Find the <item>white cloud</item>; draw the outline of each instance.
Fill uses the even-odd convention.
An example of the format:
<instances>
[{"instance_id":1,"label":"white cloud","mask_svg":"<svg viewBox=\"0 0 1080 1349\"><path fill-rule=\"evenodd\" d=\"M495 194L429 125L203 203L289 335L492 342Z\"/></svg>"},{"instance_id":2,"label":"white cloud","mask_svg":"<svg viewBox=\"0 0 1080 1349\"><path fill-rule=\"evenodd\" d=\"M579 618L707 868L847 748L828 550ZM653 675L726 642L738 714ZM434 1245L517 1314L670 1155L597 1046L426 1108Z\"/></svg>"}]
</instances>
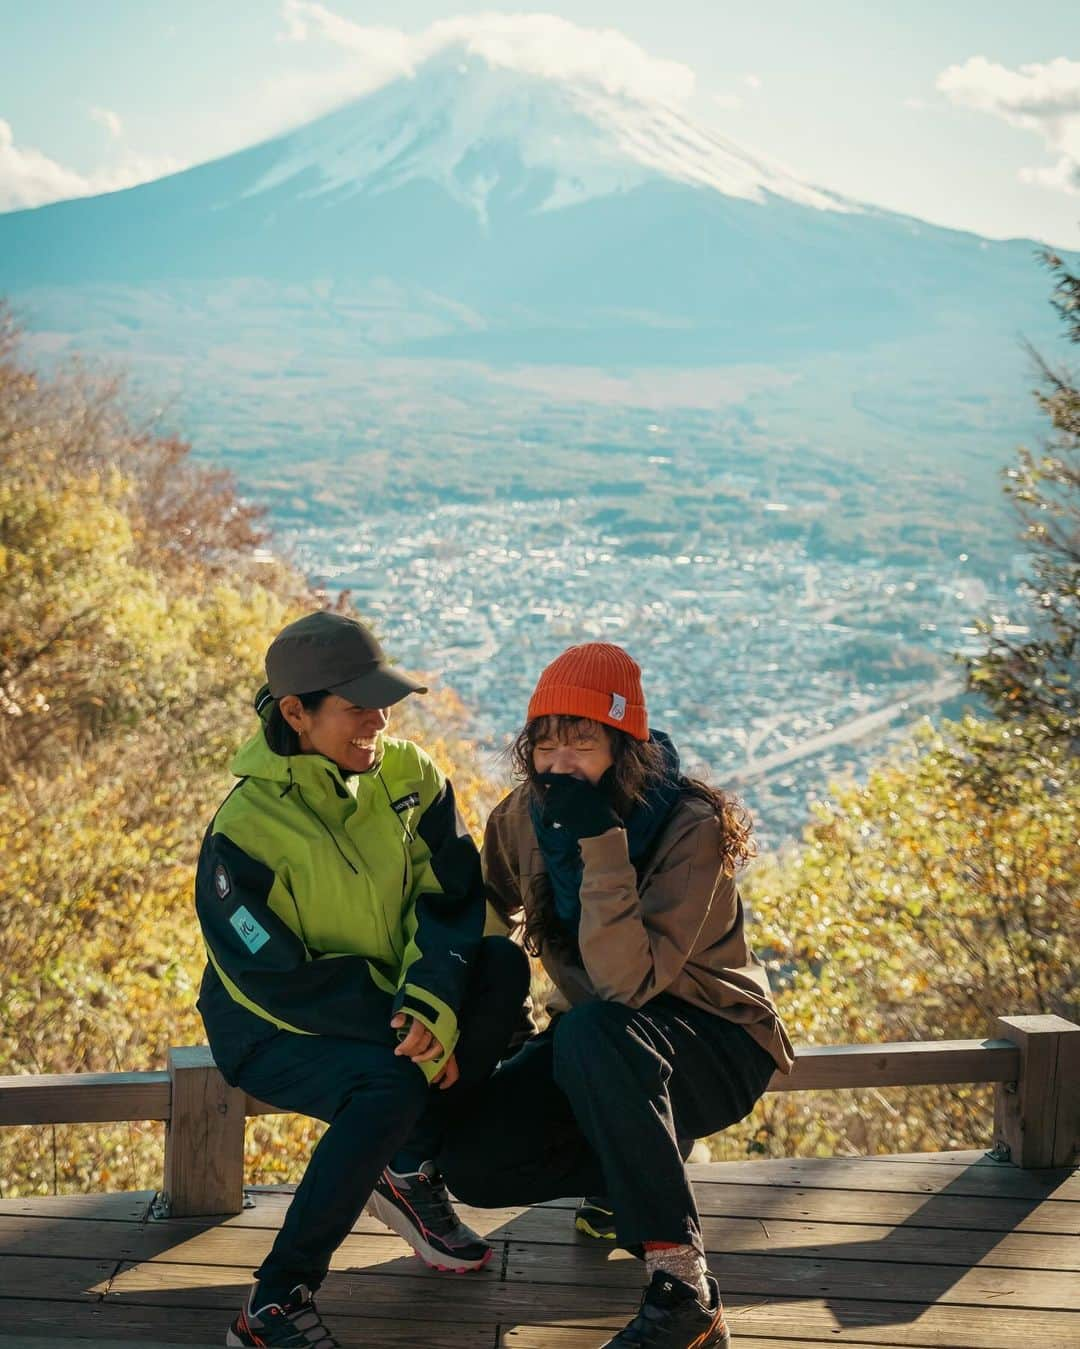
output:
<instances>
[{"instance_id":1,"label":"white cloud","mask_svg":"<svg viewBox=\"0 0 1080 1349\"><path fill-rule=\"evenodd\" d=\"M86 181L81 175L64 167L34 148L21 148L15 144L13 130L9 123L0 118L0 210L6 211L39 204L65 197L86 195Z\"/></svg>"},{"instance_id":2,"label":"white cloud","mask_svg":"<svg viewBox=\"0 0 1080 1349\"><path fill-rule=\"evenodd\" d=\"M253 90L246 109L223 127L216 143L199 146L198 159L229 153L308 121L397 78L411 76L423 62L444 52L541 77L589 81L609 92L668 103L683 103L693 98L695 73L683 63L655 58L616 29L585 28L553 14L471 13L436 22L414 34L398 28L358 24L317 0L282 0L280 43L320 45L329 52L329 63L317 70L294 70L262 82ZM187 166L174 158L153 158L119 150L125 127L116 112L95 105L89 113L117 141L118 160L87 175L59 163L33 147L16 145L10 126L0 121L0 211L40 205L57 199L118 190ZM747 74L742 83L753 89L761 82ZM730 94L728 107L737 107L738 94Z\"/></svg>"},{"instance_id":3,"label":"white cloud","mask_svg":"<svg viewBox=\"0 0 1080 1349\"><path fill-rule=\"evenodd\" d=\"M740 95L733 93L722 93L713 96L713 102L722 109L727 110L738 110L742 105L742 99Z\"/></svg>"},{"instance_id":4,"label":"white cloud","mask_svg":"<svg viewBox=\"0 0 1080 1349\"><path fill-rule=\"evenodd\" d=\"M752 73L748 73L743 78L743 83L750 88L756 90L761 88L762 82L760 77Z\"/></svg>"},{"instance_id":5,"label":"white cloud","mask_svg":"<svg viewBox=\"0 0 1080 1349\"><path fill-rule=\"evenodd\" d=\"M414 64L413 39L402 30L381 26L365 26L341 16L315 0L284 0L282 11L287 30L278 36L281 42L304 42L320 38L349 52L365 67L365 83L380 82L412 71Z\"/></svg>"},{"instance_id":6,"label":"white cloud","mask_svg":"<svg viewBox=\"0 0 1080 1349\"><path fill-rule=\"evenodd\" d=\"M97 194L130 187L185 167L182 163L169 157L154 157L128 153L119 162L88 175L84 175L54 160L35 148L16 144L12 126L0 118L0 212L39 206L58 200Z\"/></svg>"},{"instance_id":7,"label":"white cloud","mask_svg":"<svg viewBox=\"0 0 1080 1349\"><path fill-rule=\"evenodd\" d=\"M282 12L286 27L281 40L304 42L320 37L347 52L355 65L357 95L399 75L410 74L424 61L449 48L461 48L464 55L481 58L490 65L544 77L583 80L597 84L610 93L621 93L669 102L684 102L694 95L695 73L683 63L651 57L643 48L616 30L585 28L553 14L475 14L439 21L416 35L385 27L369 27L352 22L315 0L284 0Z\"/></svg>"},{"instance_id":8,"label":"white cloud","mask_svg":"<svg viewBox=\"0 0 1080 1349\"><path fill-rule=\"evenodd\" d=\"M955 103L994 115L1014 126L1038 133L1056 158L1055 164L1024 169L1020 176L1023 181L1080 196L1080 62L1058 57L1049 62L1022 65L1016 71L978 56L946 69L939 75L936 87Z\"/></svg>"},{"instance_id":9,"label":"white cloud","mask_svg":"<svg viewBox=\"0 0 1080 1349\"><path fill-rule=\"evenodd\" d=\"M120 139L123 134L123 122L116 112L106 108L94 106L90 108L91 119L104 126L111 136L115 139Z\"/></svg>"},{"instance_id":10,"label":"white cloud","mask_svg":"<svg viewBox=\"0 0 1080 1349\"><path fill-rule=\"evenodd\" d=\"M908 96L903 101L903 106L910 110L917 111L925 111L929 106L925 99L915 96Z\"/></svg>"}]
</instances>

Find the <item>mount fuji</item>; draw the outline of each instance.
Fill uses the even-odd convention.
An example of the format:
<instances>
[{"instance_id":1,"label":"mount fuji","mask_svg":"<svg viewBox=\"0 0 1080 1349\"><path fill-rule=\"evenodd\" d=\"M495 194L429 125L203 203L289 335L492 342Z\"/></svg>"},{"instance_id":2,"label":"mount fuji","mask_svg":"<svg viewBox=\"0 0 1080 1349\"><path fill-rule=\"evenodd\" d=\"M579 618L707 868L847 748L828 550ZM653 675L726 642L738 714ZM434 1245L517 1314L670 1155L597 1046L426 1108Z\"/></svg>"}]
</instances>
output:
<instances>
[{"instance_id":1,"label":"mount fuji","mask_svg":"<svg viewBox=\"0 0 1080 1349\"><path fill-rule=\"evenodd\" d=\"M322 285L304 321L349 329L348 316L326 305L326 292L391 287L397 318L385 328L366 320L350 336L371 349L409 355L508 361L701 365L854 349L959 325L969 334L1043 330L1045 286L1027 241L994 242L861 204L809 184L703 127L673 105L607 87L597 78L554 78L498 66L460 42L435 53L416 70L308 125L239 153L132 189L0 216L0 292L48 296L49 312L77 328L105 287L115 316L117 286L129 297L135 327L146 321L137 296L194 286L205 294L230 282L258 283L258 327L294 324L297 286ZM239 306L233 320L239 341L251 316ZM188 303L183 322L199 325Z\"/></svg>"}]
</instances>

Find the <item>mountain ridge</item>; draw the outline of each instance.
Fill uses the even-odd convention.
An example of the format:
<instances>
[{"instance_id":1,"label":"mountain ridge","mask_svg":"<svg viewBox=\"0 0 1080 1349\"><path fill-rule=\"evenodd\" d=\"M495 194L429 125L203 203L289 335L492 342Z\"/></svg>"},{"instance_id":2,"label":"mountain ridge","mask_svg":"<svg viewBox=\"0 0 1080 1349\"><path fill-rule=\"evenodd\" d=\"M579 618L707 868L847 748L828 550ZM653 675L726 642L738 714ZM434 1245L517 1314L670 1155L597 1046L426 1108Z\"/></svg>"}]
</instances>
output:
<instances>
[{"instance_id":1,"label":"mountain ridge","mask_svg":"<svg viewBox=\"0 0 1080 1349\"><path fill-rule=\"evenodd\" d=\"M606 87L598 79L564 79L512 70L450 43L417 68L313 122L223 158L117 193L0 215L0 288L18 296L48 287L69 291L75 331L97 322L86 288L104 284L129 288L133 324L149 337L140 289L258 277L283 290L256 314L235 313L235 337L292 323L287 288L316 281L352 288L391 283L400 289L410 331L364 333L381 351L410 357L635 365L703 365L837 352L955 328L959 341L1013 341L1017 326L1038 341L1049 317L1027 241L989 241L827 193L696 125L672 103Z\"/></svg>"}]
</instances>

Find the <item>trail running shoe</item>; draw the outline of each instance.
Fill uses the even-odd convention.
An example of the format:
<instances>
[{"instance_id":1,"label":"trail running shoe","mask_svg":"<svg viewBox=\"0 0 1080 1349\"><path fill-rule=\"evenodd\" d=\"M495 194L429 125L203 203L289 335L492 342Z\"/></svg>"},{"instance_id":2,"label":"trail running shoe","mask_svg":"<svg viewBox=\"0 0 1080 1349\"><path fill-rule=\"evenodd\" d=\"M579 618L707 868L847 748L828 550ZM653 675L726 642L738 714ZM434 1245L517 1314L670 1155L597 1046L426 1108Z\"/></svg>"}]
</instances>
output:
<instances>
[{"instance_id":1,"label":"trail running shoe","mask_svg":"<svg viewBox=\"0 0 1080 1349\"><path fill-rule=\"evenodd\" d=\"M367 1212L381 1221L404 1238L430 1267L445 1272L465 1273L483 1268L492 1257L493 1250L480 1236L461 1222L450 1201L444 1181L432 1162L424 1162L418 1172L399 1174L385 1167L367 1204Z\"/></svg>"},{"instance_id":2,"label":"trail running shoe","mask_svg":"<svg viewBox=\"0 0 1080 1349\"><path fill-rule=\"evenodd\" d=\"M711 1306L701 1305L693 1288L663 1271L657 1271L643 1296L640 1309L632 1322L604 1345L601 1349L729 1349L731 1338L725 1323L723 1307L716 1281L707 1275Z\"/></svg>"},{"instance_id":3,"label":"trail running shoe","mask_svg":"<svg viewBox=\"0 0 1080 1349\"><path fill-rule=\"evenodd\" d=\"M297 1285L284 1304L272 1302L255 1309L251 1306L257 1286L253 1288L247 1303L230 1328L225 1342L227 1346L265 1346L269 1349L341 1349L340 1342L332 1336L320 1319L310 1290L304 1285Z\"/></svg>"},{"instance_id":4,"label":"trail running shoe","mask_svg":"<svg viewBox=\"0 0 1080 1349\"><path fill-rule=\"evenodd\" d=\"M605 1197L586 1197L579 1203L575 1216L575 1227L578 1231L591 1238L607 1240L614 1240L616 1235L613 1210Z\"/></svg>"}]
</instances>

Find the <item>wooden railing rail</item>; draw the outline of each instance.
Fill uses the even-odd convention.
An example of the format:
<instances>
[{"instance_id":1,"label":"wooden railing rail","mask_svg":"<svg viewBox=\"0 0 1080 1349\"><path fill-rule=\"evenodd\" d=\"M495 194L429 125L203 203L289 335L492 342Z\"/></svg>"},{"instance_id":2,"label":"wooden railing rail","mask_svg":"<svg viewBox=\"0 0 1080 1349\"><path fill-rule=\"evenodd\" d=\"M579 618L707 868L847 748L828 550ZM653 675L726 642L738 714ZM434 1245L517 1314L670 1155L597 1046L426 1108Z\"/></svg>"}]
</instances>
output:
<instances>
[{"instance_id":1,"label":"wooden railing rail","mask_svg":"<svg viewBox=\"0 0 1080 1349\"><path fill-rule=\"evenodd\" d=\"M961 1083L995 1083L995 1146L998 1155L1024 1168L1070 1166L1080 1155L1080 1027L1057 1016L998 1017L993 1039L903 1042L863 1045L798 1047L793 1073L773 1075L768 1091L826 1090ZM206 1046L170 1049L168 1071L98 1074L0 1076L0 1126L152 1120L166 1120L164 1199L169 1213L175 1217L237 1212L242 1207L244 1126L245 1117L282 1112L225 1083Z\"/></svg>"}]
</instances>

